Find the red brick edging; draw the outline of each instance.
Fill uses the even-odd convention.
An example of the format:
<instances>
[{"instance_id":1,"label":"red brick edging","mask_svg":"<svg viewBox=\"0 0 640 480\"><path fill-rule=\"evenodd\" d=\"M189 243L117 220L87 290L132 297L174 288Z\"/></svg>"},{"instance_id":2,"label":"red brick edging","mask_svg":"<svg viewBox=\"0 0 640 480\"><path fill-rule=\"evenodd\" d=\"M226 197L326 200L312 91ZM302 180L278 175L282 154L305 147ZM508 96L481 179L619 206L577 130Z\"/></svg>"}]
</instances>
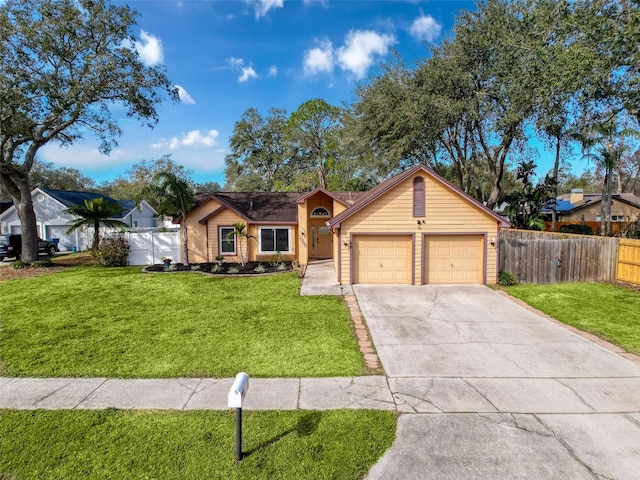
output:
<instances>
[{"instance_id":1,"label":"red brick edging","mask_svg":"<svg viewBox=\"0 0 640 480\"><path fill-rule=\"evenodd\" d=\"M380 368L380 363L376 352L374 348L367 329L363 321L363 317L356 299L355 295L345 295L344 298L349 310L352 321L354 326L355 334L367 368L376 369Z\"/></svg>"}]
</instances>

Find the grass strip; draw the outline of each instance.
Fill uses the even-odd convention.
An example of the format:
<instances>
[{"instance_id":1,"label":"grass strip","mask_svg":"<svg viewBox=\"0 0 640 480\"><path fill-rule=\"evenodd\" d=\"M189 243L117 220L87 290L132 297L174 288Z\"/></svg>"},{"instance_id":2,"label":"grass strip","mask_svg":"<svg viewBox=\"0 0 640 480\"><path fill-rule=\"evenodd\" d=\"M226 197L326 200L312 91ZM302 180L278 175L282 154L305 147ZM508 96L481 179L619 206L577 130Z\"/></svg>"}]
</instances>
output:
<instances>
[{"instance_id":1,"label":"grass strip","mask_svg":"<svg viewBox=\"0 0 640 480\"><path fill-rule=\"evenodd\" d=\"M508 293L560 321L584 331L592 333L633 353L640 354L640 295L631 289L604 283L564 283L560 284L523 284L505 288Z\"/></svg>"},{"instance_id":2,"label":"grass strip","mask_svg":"<svg viewBox=\"0 0 640 480\"><path fill-rule=\"evenodd\" d=\"M9 376L158 378L177 377L232 377L239 371L245 371L255 377L347 376L364 374L363 360L354 336L348 310L340 297L300 297L299 280L295 274L248 278L216 278L190 273L142 274L139 268L76 267L52 275L0 282L0 374Z\"/></svg>"},{"instance_id":3,"label":"grass strip","mask_svg":"<svg viewBox=\"0 0 640 480\"><path fill-rule=\"evenodd\" d=\"M16 479L178 479L339 479L360 479L394 441L396 417L392 412L356 410L342 411L244 412L244 459L236 464L234 457L234 412L137 412L108 409L99 411L0 411L0 476L3 480Z\"/></svg>"}]
</instances>

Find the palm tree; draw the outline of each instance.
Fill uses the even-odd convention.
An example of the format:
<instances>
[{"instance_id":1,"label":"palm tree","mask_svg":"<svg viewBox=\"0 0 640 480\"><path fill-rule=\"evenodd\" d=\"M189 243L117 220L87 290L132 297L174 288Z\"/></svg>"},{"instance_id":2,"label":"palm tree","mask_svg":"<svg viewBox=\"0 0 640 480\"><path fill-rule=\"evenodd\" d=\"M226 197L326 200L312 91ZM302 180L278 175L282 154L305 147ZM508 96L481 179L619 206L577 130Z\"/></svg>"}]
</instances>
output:
<instances>
[{"instance_id":1,"label":"palm tree","mask_svg":"<svg viewBox=\"0 0 640 480\"><path fill-rule=\"evenodd\" d=\"M181 225L182 256L185 265L189 265L188 250L188 233L186 221L186 214L190 211L193 206L194 189L192 183L184 177L169 170L164 170L159 172L154 176L153 183L144 188L141 192L137 200L138 204L145 196L150 196L156 200L156 211L161 214L172 215L179 215L181 218L180 227Z\"/></svg>"},{"instance_id":2,"label":"palm tree","mask_svg":"<svg viewBox=\"0 0 640 480\"><path fill-rule=\"evenodd\" d=\"M640 131L620 127L615 118L611 118L610 120L595 126L585 134L577 136L583 147L584 157L595 162L604 169L604 179L601 200L601 223L600 234L604 235L611 230L611 210L613 183L612 177L617 166L624 153L629 147L624 141L626 137L640 137Z\"/></svg>"},{"instance_id":3,"label":"palm tree","mask_svg":"<svg viewBox=\"0 0 640 480\"><path fill-rule=\"evenodd\" d=\"M122 208L118 203L104 197L99 197L89 200L85 200L83 205L72 206L65 210L66 213L81 217L72 222L66 232L68 234L77 229L85 227L93 227L94 231L93 236L92 249L95 253L99 245L100 239L100 225L110 228L128 228L127 224L121 221L111 218L122 213Z\"/></svg>"},{"instance_id":4,"label":"palm tree","mask_svg":"<svg viewBox=\"0 0 640 480\"><path fill-rule=\"evenodd\" d=\"M237 237L239 245L238 246L238 250L240 254L240 258L242 266L246 265L248 258L248 240L255 237L248 234L247 228L245 224L241 222L237 222L233 224L234 230L227 235L228 240L234 237ZM245 253L243 253L242 244L244 238L245 245Z\"/></svg>"}]
</instances>

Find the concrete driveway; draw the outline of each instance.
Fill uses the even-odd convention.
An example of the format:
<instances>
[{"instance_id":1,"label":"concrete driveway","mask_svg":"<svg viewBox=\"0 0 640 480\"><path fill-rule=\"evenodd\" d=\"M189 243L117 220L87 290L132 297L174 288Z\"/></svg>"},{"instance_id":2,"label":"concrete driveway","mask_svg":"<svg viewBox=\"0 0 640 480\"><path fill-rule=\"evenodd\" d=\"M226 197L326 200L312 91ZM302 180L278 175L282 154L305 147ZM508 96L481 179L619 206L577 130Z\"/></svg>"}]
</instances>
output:
<instances>
[{"instance_id":1,"label":"concrete driveway","mask_svg":"<svg viewBox=\"0 0 640 480\"><path fill-rule=\"evenodd\" d=\"M480 285L400 286L357 285L354 289L387 376L397 409L408 414L400 416L396 441L393 446L370 472L366 479L629 479L640 478L640 366Z\"/></svg>"}]
</instances>

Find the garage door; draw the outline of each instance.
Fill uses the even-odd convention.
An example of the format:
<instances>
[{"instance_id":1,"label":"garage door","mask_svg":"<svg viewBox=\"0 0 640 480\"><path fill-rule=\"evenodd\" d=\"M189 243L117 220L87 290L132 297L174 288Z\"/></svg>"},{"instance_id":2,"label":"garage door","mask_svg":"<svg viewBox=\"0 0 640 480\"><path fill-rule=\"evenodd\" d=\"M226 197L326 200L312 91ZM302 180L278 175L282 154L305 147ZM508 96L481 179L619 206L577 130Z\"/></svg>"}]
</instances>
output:
<instances>
[{"instance_id":1,"label":"garage door","mask_svg":"<svg viewBox=\"0 0 640 480\"><path fill-rule=\"evenodd\" d=\"M368 284L411 284L412 236L382 236L356 235L353 242L353 282Z\"/></svg>"},{"instance_id":2,"label":"garage door","mask_svg":"<svg viewBox=\"0 0 640 480\"><path fill-rule=\"evenodd\" d=\"M425 236L425 260L424 264L423 281L430 284L455 283L483 283L483 255L484 235L450 235L445 236Z\"/></svg>"}]
</instances>

